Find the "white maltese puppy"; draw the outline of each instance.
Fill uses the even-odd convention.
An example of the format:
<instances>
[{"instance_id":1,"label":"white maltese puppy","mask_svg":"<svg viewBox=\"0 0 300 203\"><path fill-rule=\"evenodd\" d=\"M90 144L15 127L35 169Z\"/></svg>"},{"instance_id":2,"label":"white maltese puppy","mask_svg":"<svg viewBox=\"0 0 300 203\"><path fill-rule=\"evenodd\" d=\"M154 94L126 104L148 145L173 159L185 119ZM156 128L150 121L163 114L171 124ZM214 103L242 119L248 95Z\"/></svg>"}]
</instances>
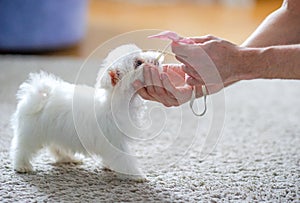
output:
<instances>
[{"instance_id":1,"label":"white maltese puppy","mask_svg":"<svg viewBox=\"0 0 300 203\"><path fill-rule=\"evenodd\" d=\"M12 119L12 126L14 134L11 147L11 152L13 167L16 171L24 173L32 171L31 161L34 155L42 148L47 147L56 160L56 162L65 163L73 163L79 161L74 157L77 153L85 155L100 156L104 166L117 172L141 177L145 177L137 165L135 156L130 153L128 142L130 136L135 136L136 128L132 127L132 120L138 121L141 117L144 106L142 99L136 94L131 82L137 79L143 80L143 67L145 63L151 63L159 67L161 63L155 60L160 53L150 51L144 52L134 45L123 45L110 52L103 64L103 68L107 69L102 77L99 70L97 82L95 88L82 85L71 84L64 81L53 75L44 72L36 73L31 73L28 80L21 85L17 94L18 102L17 108ZM130 112L132 118L128 118Z\"/></svg>"}]
</instances>

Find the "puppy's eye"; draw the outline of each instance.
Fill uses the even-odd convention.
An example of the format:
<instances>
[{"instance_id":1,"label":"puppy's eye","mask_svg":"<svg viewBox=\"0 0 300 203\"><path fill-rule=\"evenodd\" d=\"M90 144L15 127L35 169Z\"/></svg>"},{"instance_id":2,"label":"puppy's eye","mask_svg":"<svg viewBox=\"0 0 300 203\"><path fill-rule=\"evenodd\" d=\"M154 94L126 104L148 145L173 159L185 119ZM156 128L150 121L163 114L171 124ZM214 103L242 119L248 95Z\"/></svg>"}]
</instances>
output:
<instances>
[{"instance_id":1,"label":"puppy's eye","mask_svg":"<svg viewBox=\"0 0 300 203\"><path fill-rule=\"evenodd\" d=\"M137 68L144 63L144 61L140 59L138 59L136 60L134 66L135 64L135 70Z\"/></svg>"},{"instance_id":2,"label":"puppy's eye","mask_svg":"<svg viewBox=\"0 0 300 203\"><path fill-rule=\"evenodd\" d=\"M116 74L119 79L121 75L120 70L116 70Z\"/></svg>"}]
</instances>

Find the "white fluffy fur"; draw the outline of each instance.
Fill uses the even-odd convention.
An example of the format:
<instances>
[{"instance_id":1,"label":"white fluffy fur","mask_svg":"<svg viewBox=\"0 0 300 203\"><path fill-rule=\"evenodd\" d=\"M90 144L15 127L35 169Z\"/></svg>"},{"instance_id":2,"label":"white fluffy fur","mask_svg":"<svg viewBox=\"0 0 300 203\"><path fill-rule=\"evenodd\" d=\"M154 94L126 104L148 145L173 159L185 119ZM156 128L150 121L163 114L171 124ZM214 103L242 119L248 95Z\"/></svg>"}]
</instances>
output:
<instances>
[{"instance_id":1,"label":"white fluffy fur","mask_svg":"<svg viewBox=\"0 0 300 203\"><path fill-rule=\"evenodd\" d=\"M138 79L143 80L142 68L145 63L153 63L158 54L157 52L142 52L139 48L134 45L124 45L110 52L103 65L104 68L108 68L102 77L99 73L95 88L82 85L77 85L68 83L51 74L43 72L37 73L31 73L28 80L21 85L17 94L18 102L17 108L12 120L12 126L14 133L11 148L11 152L13 167L17 172L29 172L33 170L31 163L33 157L42 147L47 147L53 155L57 162L76 162L75 153L100 156L105 166L118 172L133 175L144 176L137 165L135 157L130 155L130 150L128 144L128 138L120 128L119 124L123 126L129 125L128 114L128 110L126 102L131 100L129 110L138 120L144 105L142 101L139 97L130 98L134 95L134 90L131 85L134 80ZM108 72L118 70L120 81L113 87ZM135 68L137 59L144 60L143 64ZM133 130L128 130L132 133L137 133ZM118 126L116 123L117 118Z\"/></svg>"}]
</instances>

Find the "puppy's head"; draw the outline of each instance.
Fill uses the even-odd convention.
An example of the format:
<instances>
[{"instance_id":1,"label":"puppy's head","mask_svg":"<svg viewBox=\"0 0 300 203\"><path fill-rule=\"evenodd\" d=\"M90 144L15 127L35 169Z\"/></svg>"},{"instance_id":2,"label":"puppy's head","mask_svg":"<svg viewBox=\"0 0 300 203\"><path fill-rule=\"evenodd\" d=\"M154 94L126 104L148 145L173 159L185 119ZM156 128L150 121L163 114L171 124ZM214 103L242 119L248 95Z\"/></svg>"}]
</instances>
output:
<instances>
[{"instance_id":1,"label":"puppy's head","mask_svg":"<svg viewBox=\"0 0 300 203\"><path fill-rule=\"evenodd\" d=\"M124 89L130 89L132 82L138 79L142 81L144 80L143 75L143 66L146 64L152 64L160 69L163 58L160 59L160 61L156 61L156 59L160 53L159 52L149 51L144 52L139 48L136 45L130 44L126 45L123 45L117 48L110 52L108 56L106 57L102 66L106 70L103 74L98 74L98 77L96 87L113 88L117 85Z\"/></svg>"}]
</instances>

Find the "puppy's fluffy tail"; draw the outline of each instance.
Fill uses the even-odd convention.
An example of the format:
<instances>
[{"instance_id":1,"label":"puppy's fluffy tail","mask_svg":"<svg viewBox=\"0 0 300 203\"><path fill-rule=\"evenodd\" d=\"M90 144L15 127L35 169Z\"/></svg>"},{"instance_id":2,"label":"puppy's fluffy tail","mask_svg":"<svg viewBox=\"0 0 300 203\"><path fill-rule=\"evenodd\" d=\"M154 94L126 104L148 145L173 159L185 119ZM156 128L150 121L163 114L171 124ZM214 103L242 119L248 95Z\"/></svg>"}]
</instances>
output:
<instances>
[{"instance_id":1,"label":"puppy's fluffy tail","mask_svg":"<svg viewBox=\"0 0 300 203\"><path fill-rule=\"evenodd\" d=\"M16 96L19 101L19 105L22 105L24 111L25 109L27 113L28 113L32 114L40 111L44 106L52 92L55 87L56 87L63 82L61 79L51 74L47 73L43 71L38 72L40 73L30 73L28 79L23 83L20 86Z\"/></svg>"}]
</instances>

